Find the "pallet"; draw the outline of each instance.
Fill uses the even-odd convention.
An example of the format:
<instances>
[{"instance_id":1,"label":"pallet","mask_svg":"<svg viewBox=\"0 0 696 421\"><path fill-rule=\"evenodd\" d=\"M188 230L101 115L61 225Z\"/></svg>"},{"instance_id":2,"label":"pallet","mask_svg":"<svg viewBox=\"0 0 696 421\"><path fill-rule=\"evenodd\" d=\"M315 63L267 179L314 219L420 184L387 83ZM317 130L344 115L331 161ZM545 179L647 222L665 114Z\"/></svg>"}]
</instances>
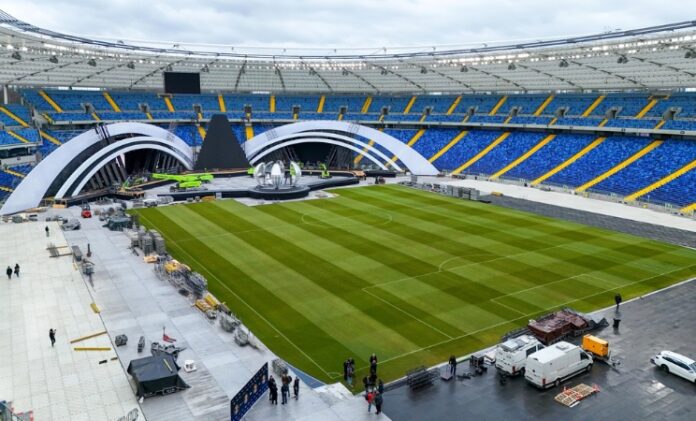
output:
<instances>
[{"instance_id":1,"label":"pallet","mask_svg":"<svg viewBox=\"0 0 696 421\"><path fill-rule=\"evenodd\" d=\"M560 403L569 407L573 407L577 405L580 401L594 394L599 392L599 388L595 385L596 386L591 386L584 384L580 384L572 388L564 388L563 392L562 392L555 396L554 400Z\"/></svg>"}]
</instances>

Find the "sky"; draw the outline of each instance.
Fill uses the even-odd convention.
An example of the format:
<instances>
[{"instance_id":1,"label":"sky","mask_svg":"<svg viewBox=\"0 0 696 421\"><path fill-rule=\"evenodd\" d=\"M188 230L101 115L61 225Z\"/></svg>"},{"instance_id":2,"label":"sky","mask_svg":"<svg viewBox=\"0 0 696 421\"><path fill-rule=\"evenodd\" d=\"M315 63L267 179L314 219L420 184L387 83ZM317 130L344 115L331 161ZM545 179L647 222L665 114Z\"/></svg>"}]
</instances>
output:
<instances>
[{"instance_id":1,"label":"sky","mask_svg":"<svg viewBox=\"0 0 696 421\"><path fill-rule=\"evenodd\" d=\"M696 1L655 0L584 0L562 1L518 0L353 0L344 1L324 0L150 0L3 0L0 9L22 20L41 27L64 33L127 40L150 40L240 46L269 47L374 48L403 46L466 45L500 41L546 39L553 37L596 33L619 29L629 29L696 19Z\"/></svg>"}]
</instances>

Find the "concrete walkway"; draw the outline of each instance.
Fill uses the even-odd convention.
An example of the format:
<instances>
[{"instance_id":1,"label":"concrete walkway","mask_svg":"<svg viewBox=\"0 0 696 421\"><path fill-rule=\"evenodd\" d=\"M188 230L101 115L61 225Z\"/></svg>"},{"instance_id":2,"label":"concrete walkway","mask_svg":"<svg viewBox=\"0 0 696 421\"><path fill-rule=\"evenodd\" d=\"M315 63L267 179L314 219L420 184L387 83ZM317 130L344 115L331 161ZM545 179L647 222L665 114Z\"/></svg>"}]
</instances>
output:
<instances>
[{"instance_id":1,"label":"concrete walkway","mask_svg":"<svg viewBox=\"0 0 696 421\"><path fill-rule=\"evenodd\" d=\"M80 273L74 268L71 256L51 258L46 248L49 241L58 246L66 246L66 240L56 223L29 222L20 224L0 223L0 265L3 271L0 290L0 400L11 401L16 411L23 412L33 410L36 421L66 420L77 421L116 420L139 406L129 384L126 374L119 363L110 359L115 356L115 352L74 351L69 340L106 330L102 321L89 307L92 300ZM106 334L74 344L81 347L112 347L111 342ZM8 280L4 272L7 266L21 265L20 276ZM55 348L51 346L48 334L50 328L57 329ZM50 228L50 238L46 237L44 229L47 224Z\"/></svg>"}]
</instances>

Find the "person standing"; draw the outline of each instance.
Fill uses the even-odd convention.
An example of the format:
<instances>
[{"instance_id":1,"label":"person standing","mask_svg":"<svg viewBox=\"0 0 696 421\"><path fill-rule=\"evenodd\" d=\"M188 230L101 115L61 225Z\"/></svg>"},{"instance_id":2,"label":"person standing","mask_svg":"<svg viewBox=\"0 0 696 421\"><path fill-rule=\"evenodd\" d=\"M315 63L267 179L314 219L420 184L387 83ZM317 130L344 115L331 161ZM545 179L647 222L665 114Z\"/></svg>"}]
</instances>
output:
<instances>
[{"instance_id":1,"label":"person standing","mask_svg":"<svg viewBox=\"0 0 696 421\"><path fill-rule=\"evenodd\" d=\"M20 271L20 267L17 262L14 268L14 273L16 277L19 277Z\"/></svg>"},{"instance_id":2,"label":"person standing","mask_svg":"<svg viewBox=\"0 0 696 421\"><path fill-rule=\"evenodd\" d=\"M349 359L346 359L343 363L343 372L344 380L347 381L348 381L348 369Z\"/></svg>"},{"instance_id":3,"label":"person standing","mask_svg":"<svg viewBox=\"0 0 696 421\"><path fill-rule=\"evenodd\" d=\"M294 397L297 401L299 398L299 390L300 384L299 377L296 376L294 380L293 387Z\"/></svg>"},{"instance_id":4,"label":"person standing","mask_svg":"<svg viewBox=\"0 0 696 421\"><path fill-rule=\"evenodd\" d=\"M366 397L368 404L368 413L371 412L371 409L374 401L375 393L374 391L371 391L367 393Z\"/></svg>"},{"instance_id":5,"label":"person standing","mask_svg":"<svg viewBox=\"0 0 696 421\"><path fill-rule=\"evenodd\" d=\"M380 414L382 409L383 399L382 393L381 392L377 392L375 396L374 401L376 409L376 414Z\"/></svg>"},{"instance_id":6,"label":"person standing","mask_svg":"<svg viewBox=\"0 0 696 421\"><path fill-rule=\"evenodd\" d=\"M269 381L270 398L271 404L273 404L277 405L278 391L276 383L274 379L270 383Z\"/></svg>"},{"instance_id":7,"label":"person standing","mask_svg":"<svg viewBox=\"0 0 696 421\"><path fill-rule=\"evenodd\" d=\"M50 230L49 232L49 227L47 226L45 226L45 229L46 237L49 237L50 233L49 235Z\"/></svg>"},{"instance_id":8,"label":"person standing","mask_svg":"<svg viewBox=\"0 0 696 421\"><path fill-rule=\"evenodd\" d=\"M347 360L346 365L346 380L348 385L352 388L353 388L353 366L350 361L351 360Z\"/></svg>"},{"instance_id":9,"label":"person standing","mask_svg":"<svg viewBox=\"0 0 696 421\"><path fill-rule=\"evenodd\" d=\"M281 393L282 397L281 404L286 404L288 399L289 389L288 382L284 380L282 383L283 383L281 387Z\"/></svg>"},{"instance_id":10,"label":"person standing","mask_svg":"<svg viewBox=\"0 0 696 421\"><path fill-rule=\"evenodd\" d=\"M362 380L364 387L365 393L369 392L368 391L368 377L366 376L364 376Z\"/></svg>"},{"instance_id":11,"label":"person standing","mask_svg":"<svg viewBox=\"0 0 696 421\"><path fill-rule=\"evenodd\" d=\"M56 330L51 328L49 331L49 338L51 342L51 345L53 348L56 340L55 336L56 332Z\"/></svg>"},{"instance_id":12,"label":"person standing","mask_svg":"<svg viewBox=\"0 0 696 421\"><path fill-rule=\"evenodd\" d=\"M457 362L456 357L453 355L452 354L449 360L450 369L450 373L452 376L456 376Z\"/></svg>"},{"instance_id":13,"label":"person standing","mask_svg":"<svg viewBox=\"0 0 696 421\"><path fill-rule=\"evenodd\" d=\"M380 380L379 378L377 390L380 395L384 393L384 384L381 378Z\"/></svg>"},{"instance_id":14,"label":"person standing","mask_svg":"<svg viewBox=\"0 0 696 421\"><path fill-rule=\"evenodd\" d=\"M269 395L269 399L271 402L273 398L273 394L272 391L275 386L275 380L273 376L270 376L269 380L268 381L268 388L270 392Z\"/></svg>"},{"instance_id":15,"label":"person standing","mask_svg":"<svg viewBox=\"0 0 696 421\"><path fill-rule=\"evenodd\" d=\"M614 297L616 305L616 310L618 311L620 305L622 301L622 297L618 292Z\"/></svg>"},{"instance_id":16,"label":"person standing","mask_svg":"<svg viewBox=\"0 0 696 421\"><path fill-rule=\"evenodd\" d=\"M8 280L11 280L12 274L13 272L11 267L9 265L6 270L6 273L8 277Z\"/></svg>"}]
</instances>

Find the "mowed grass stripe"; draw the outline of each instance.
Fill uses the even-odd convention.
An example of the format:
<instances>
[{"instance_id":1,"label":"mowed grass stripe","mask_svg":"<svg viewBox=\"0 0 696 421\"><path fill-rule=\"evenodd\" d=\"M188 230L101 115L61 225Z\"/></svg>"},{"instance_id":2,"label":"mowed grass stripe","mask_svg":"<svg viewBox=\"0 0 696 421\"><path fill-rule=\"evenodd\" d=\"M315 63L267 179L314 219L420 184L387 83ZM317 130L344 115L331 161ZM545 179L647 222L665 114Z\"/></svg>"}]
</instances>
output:
<instances>
[{"instance_id":1,"label":"mowed grass stripe","mask_svg":"<svg viewBox=\"0 0 696 421\"><path fill-rule=\"evenodd\" d=\"M177 245L176 240L180 238L189 238L191 234L157 208L139 210L143 223L151 228L156 229L163 235L173 256L186 263L207 278L209 290L237 313L249 329L281 357L300 365L308 372L322 378L327 378L326 372L337 353L347 355L351 352L347 347L324 334L317 326L298 312L287 302L278 298L272 291L253 281L228 260L201 241L193 240L184 247ZM284 337L278 336L277 328L293 339L289 341ZM270 323L257 316L260 313L274 320ZM246 280L242 289L233 287ZM366 361L365 357L355 356L359 360ZM305 352L310 352L312 357L306 357ZM171 208L165 208L167 213L171 213ZM322 341L315 341L316 337L321 337ZM190 228L196 225L187 224Z\"/></svg>"},{"instance_id":2,"label":"mowed grass stripe","mask_svg":"<svg viewBox=\"0 0 696 421\"><path fill-rule=\"evenodd\" d=\"M259 245L273 245L263 250L276 260L281 261L289 268L303 275L333 295L362 311L363 315L356 313L356 317L367 316L377 321L383 326L404 338L408 342L401 345L402 349L411 346L411 342L420 347L442 339L445 335L435 330L418 320L408 316L394 308L386 306L374 297L364 293L361 289L370 285L354 273L347 272L320 255L321 249L311 252L300 247L295 243L266 231L236 234L253 248ZM237 226L244 213L238 215L228 212L215 220L223 229ZM254 225L249 219L245 222Z\"/></svg>"}]
</instances>

